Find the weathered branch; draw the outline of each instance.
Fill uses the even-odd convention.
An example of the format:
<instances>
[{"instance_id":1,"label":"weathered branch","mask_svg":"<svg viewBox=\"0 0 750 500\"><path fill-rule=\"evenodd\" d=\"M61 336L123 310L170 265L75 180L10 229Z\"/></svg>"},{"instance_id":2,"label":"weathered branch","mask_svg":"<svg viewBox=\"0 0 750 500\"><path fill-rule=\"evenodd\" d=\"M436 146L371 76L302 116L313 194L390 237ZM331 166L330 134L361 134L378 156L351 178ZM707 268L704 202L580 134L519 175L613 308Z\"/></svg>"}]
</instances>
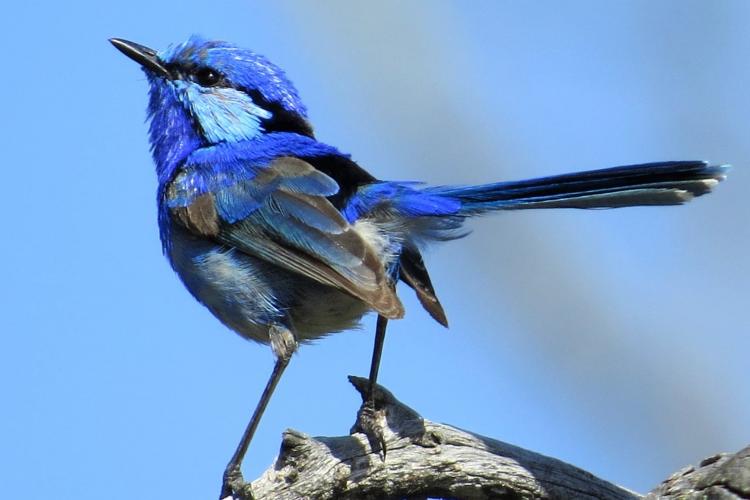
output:
<instances>
[{"instance_id":1,"label":"weathered branch","mask_svg":"<svg viewBox=\"0 0 750 500\"><path fill-rule=\"evenodd\" d=\"M472 499L509 498L633 500L642 496L595 477L587 472L558 460L453 427L428 421L400 402L387 390L379 386L376 393L376 421L381 423L386 452L385 458L377 441L357 432L350 436L313 438L292 430L286 430L277 462L249 485L238 480L236 485L249 499L251 489L257 499L361 499L406 498L423 499L429 497ZM367 380L350 376L350 380L362 395L366 392Z\"/></svg>"},{"instance_id":2,"label":"weathered branch","mask_svg":"<svg viewBox=\"0 0 750 500\"><path fill-rule=\"evenodd\" d=\"M245 483L239 473L232 481L237 497L242 500L274 498L282 500L311 499L381 499L396 498L425 499L429 497L469 499L510 499L689 500L708 499L731 500L750 499L750 446L733 455L716 455L702 461L698 467L689 467L673 475L645 497L596 477L587 472L558 460L453 427L428 421L399 401L387 389L377 386L374 409L363 404L351 436L313 438L293 430L285 431L277 462L252 483ZM365 399L367 379L350 377L351 382ZM365 427L378 435L367 436L354 430ZM366 426L361 425L364 413L368 419Z\"/></svg>"},{"instance_id":3,"label":"weathered branch","mask_svg":"<svg viewBox=\"0 0 750 500\"><path fill-rule=\"evenodd\" d=\"M750 499L750 445L735 454L718 454L703 460L698 467L688 467L674 474L646 496L644 500L664 499L669 500L689 500L708 499L727 500Z\"/></svg>"}]
</instances>

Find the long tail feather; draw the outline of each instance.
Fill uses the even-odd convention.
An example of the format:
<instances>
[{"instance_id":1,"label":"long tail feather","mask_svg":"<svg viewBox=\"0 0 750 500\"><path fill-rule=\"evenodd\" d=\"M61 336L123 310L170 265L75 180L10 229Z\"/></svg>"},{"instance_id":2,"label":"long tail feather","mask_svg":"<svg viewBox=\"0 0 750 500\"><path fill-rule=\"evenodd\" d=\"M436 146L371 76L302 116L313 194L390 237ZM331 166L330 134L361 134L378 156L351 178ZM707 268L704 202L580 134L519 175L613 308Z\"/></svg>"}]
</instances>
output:
<instances>
[{"instance_id":1,"label":"long tail feather","mask_svg":"<svg viewBox=\"0 0 750 500\"><path fill-rule=\"evenodd\" d=\"M729 165L711 165L702 161L673 161L625 166L560 175L521 181L496 183L476 186L443 186L425 189L431 194L456 199L461 202L460 215L476 215L487 211L540 208L575 208L588 209L648 205L673 205L685 203L693 198L707 193L726 176Z\"/></svg>"}]
</instances>

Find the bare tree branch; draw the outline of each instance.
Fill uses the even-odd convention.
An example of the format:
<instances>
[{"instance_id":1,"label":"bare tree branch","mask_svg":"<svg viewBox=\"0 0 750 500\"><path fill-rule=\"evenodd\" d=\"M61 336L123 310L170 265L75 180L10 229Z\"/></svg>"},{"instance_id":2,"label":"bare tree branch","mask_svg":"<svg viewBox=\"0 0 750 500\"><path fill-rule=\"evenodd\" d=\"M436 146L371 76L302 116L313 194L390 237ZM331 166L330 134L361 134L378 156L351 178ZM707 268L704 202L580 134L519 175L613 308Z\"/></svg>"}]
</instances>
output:
<instances>
[{"instance_id":1,"label":"bare tree branch","mask_svg":"<svg viewBox=\"0 0 750 500\"><path fill-rule=\"evenodd\" d=\"M688 467L674 474L646 496L645 500L665 499L670 500L689 500L708 499L727 500L750 499L750 445L735 454L718 454L703 460L698 467Z\"/></svg>"},{"instance_id":2,"label":"bare tree branch","mask_svg":"<svg viewBox=\"0 0 750 500\"><path fill-rule=\"evenodd\" d=\"M294 430L285 431L277 462L251 483L245 483L239 472L232 482L238 500L274 498L281 500L314 499L371 499L408 498L508 499L689 500L731 500L750 499L750 446L733 455L721 454L704 459L698 467L689 467L674 474L645 497L596 477L586 471L552 458L447 425L428 421L399 401L386 389L377 385L374 410L364 405L358 413L358 420L349 436L313 438ZM350 381L365 399L368 380L349 376ZM362 428L377 430L377 435L367 436L354 430ZM366 412L369 421L365 427L360 423Z\"/></svg>"},{"instance_id":3,"label":"bare tree branch","mask_svg":"<svg viewBox=\"0 0 750 500\"><path fill-rule=\"evenodd\" d=\"M236 490L249 499L251 489L256 498L293 499L361 499L406 498L423 499L428 497L474 499L502 498L634 500L642 496L598 478L583 470L558 460L450 426L425 420L413 410L400 402L387 390L379 386L376 393L376 417L382 424L386 453L379 449L376 440L359 433L348 436L313 438L293 430L286 430L277 462L249 485L237 477ZM361 394L366 394L367 379L350 377L350 381Z\"/></svg>"}]
</instances>

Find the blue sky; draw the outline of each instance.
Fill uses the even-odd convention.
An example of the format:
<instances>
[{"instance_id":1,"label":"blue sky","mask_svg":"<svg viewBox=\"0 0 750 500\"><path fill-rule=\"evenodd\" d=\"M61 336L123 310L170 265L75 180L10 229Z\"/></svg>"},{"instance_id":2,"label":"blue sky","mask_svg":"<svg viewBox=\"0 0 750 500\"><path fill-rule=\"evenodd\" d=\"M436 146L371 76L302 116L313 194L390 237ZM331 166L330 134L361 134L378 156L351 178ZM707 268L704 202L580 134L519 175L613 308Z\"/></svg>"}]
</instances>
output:
<instances>
[{"instance_id":1,"label":"blue sky","mask_svg":"<svg viewBox=\"0 0 750 500\"><path fill-rule=\"evenodd\" d=\"M211 498L218 493L220 476L272 367L271 350L234 336L186 293L160 254L155 213L155 179L145 137L146 82L139 69L105 41L114 35L159 48L197 33L254 48L285 68L305 99L319 138L349 152L378 178L466 184L665 159L706 159L734 164L730 177L714 194L684 207L506 213L474 222L472 236L430 251L427 261L452 325L448 332L430 320L407 289L402 291L408 316L389 328L380 380L422 415L569 461L615 483L644 492L677 469L718 451L735 451L750 443L747 354L750 350L750 210L746 201L750 156L749 33L750 4L744 1L572 1L512 2L386 1L366 8L352 2L139 2L19 2L5 7L0 32L4 55L3 86L4 244L0 246L0 330L4 341L0 354L0 490L6 498L154 498ZM317 435L345 435L353 421L359 401L345 375L367 373L374 321L369 317L361 330L339 334L302 349L293 360L251 446L244 471L254 478L274 460L285 427Z\"/></svg>"}]
</instances>

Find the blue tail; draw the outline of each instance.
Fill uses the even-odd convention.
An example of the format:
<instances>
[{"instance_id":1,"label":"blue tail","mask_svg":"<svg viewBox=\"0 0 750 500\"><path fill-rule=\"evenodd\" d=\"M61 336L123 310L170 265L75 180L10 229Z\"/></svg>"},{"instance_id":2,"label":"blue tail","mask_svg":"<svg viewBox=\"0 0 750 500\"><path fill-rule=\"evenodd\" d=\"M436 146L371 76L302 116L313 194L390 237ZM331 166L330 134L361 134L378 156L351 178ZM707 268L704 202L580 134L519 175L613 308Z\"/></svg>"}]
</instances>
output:
<instances>
[{"instance_id":1,"label":"blue tail","mask_svg":"<svg viewBox=\"0 0 750 500\"><path fill-rule=\"evenodd\" d=\"M445 314L436 296L418 249L432 242L459 238L468 233L460 231L467 217L492 211L540 208L570 208L593 209L648 205L677 205L707 193L726 176L729 165L712 166L702 161L671 161L609 168L513 182L504 182L474 186L441 186L422 188L419 183L377 181L360 187L343 208L342 212L351 224L365 216L380 223L386 231L401 232L394 240L401 244L400 277L416 290L420 301L427 311L441 324L447 325Z\"/></svg>"},{"instance_id":2,"label":"blue tail","mask_svg":"<svg viewBox=\"0 0 750 500\"><path fill-rule=\"evenodd\" d=\"M422 192L460 201L461 206L458 215L471 216L489 211L540 208L573 208L590 209L648 205L677 205L707 193L717 184L724 179L729 165L711 165L702 161L672 161L616 167L512 182L504 182L474 186L442 186L427 188Z\"/></svg>"}]
</instances>

